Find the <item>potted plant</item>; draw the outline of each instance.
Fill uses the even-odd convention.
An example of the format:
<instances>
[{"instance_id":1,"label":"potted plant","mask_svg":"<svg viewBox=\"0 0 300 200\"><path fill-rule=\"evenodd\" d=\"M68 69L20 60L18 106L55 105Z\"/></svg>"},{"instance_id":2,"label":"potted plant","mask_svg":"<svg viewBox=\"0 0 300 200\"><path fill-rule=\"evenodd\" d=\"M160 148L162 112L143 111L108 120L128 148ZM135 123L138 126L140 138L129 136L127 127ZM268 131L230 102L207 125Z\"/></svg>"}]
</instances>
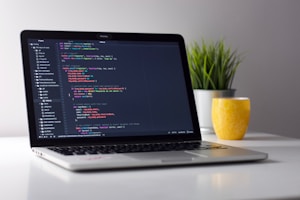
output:
<instances>
[{"instance_id":1,"label":"potted plant","mask_svg":"<svg viewBox=\"0 0 300 200\"><path fill-rule=\"evenodd\" d=\"M196 42L187 48L187 53L192 84L194 91L195 97L199 120L201 131L208 132L213 132L213 129L211 119L211 106L212 98L217 97L233 97L235 93L235 89L231 88L236 71L242 61L241 56L236 50L232 51L231 48L226 48L225 45L224 40L220 40L216 42L212 42L208 43L203 40L201 46Z\"/></svg>"}]
</instances>

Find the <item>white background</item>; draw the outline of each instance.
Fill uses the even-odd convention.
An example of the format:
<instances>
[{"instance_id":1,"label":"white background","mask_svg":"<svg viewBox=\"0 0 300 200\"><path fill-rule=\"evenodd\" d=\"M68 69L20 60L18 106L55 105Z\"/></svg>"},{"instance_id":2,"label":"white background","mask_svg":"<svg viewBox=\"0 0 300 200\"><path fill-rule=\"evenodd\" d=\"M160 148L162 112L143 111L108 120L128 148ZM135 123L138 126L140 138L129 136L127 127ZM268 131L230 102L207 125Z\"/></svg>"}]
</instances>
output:
<instances>
[{"instance_id":1,"label":"white background","mask_svg":"<svg viewBox=\"0 0 300 200\"><path fill-rule=\"evenodd\" d=\"M101 0L53 0L49 1L37 0L0 0L0 114L0 136L28 135L22 65L19 34L24 29L74 30L97 31L144 32L179 33L184 36L187 44L203 39L214 40L224 38L227 44L245 54L245 59L238 71L234 84L238 96L247 96L251 98L252 106L251 120L249 129L253 130L270 132L287 136L300 137L298 129L300 122L300 96L299 81L300 67L299 63L300 53L300 1L294 0L109 0L105 1Z\"/></svg>"}]
</instances>

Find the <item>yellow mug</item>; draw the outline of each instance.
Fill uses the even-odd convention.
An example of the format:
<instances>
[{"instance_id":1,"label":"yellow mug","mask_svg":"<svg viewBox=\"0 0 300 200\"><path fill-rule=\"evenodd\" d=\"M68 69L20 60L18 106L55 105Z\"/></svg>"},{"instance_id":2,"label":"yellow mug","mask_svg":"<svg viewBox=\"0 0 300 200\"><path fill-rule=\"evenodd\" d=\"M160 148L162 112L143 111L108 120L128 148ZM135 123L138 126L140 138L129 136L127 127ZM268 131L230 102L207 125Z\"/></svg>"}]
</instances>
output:
<instances>
[{"instance_id":1,"label":"yellow mug","mask_svg":"<svg viewBox=\"0 0 300 200\"><path fill-rule=\"evenodd\" d=\"M232 98L213 98L212 103L212 121L214 130L216 134L219 139L232 140L242 140L247 131L250 118L250 99L246 97L234 97Z\"/></svg>"}]
</instances>

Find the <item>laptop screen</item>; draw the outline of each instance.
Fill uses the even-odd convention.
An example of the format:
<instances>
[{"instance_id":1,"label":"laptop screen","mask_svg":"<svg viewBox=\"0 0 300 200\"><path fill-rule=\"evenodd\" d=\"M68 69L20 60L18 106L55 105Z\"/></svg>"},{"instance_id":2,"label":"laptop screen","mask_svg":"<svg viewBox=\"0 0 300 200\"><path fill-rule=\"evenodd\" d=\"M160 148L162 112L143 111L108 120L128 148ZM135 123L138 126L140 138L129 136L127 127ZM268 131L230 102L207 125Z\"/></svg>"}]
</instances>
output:
<instances>
[{"instance_id":1,"label":"laptop screen","mask_svg":"<svg viewBox=\"0 0 300 200\"><path fill-rule=\"evenodd\" d=\"M170 39L156 39L151 38L142 39L143 34L138 34L134 37L127 38L112 34L101 34L94 38L73 37L56 37L28 36L23 33L22 41L25 77L27 93L27 100L32 102L28 108L31 113L29 117L34 122L30 129L34 129L36 139L41 140L72 138L96 138L131 137L195 134L195 122L192 118L194 113L188 93L187 78L185 68L186 57L182 53L180 42Z\"/></svg>"}]
</instances>

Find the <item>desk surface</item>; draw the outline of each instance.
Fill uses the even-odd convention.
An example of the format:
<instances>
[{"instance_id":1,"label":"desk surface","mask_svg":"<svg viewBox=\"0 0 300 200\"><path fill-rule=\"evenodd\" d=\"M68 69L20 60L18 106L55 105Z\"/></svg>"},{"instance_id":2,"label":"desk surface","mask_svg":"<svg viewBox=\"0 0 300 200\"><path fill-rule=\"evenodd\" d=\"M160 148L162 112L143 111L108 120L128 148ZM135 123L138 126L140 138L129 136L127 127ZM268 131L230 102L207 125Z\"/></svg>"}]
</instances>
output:
<instances>
[{"instance_id":1,"label":"desk surface","mask_svg":"<svg viewBox=\"0 0 300 200\"><path fill-rule=\"evenodd\" d=\"M262 133L247 133L243 141L231 141L219 140L212 134L203 134L203 140L213 141L234 146L242 147L265 152L269 154L269 159L263 162L227 164L168 168L142 169L98 172L76 173L67 171L35 156L31 152L29 146L29 139L25 137L0 138L0 199L15 200L21 200L25 199L32 200L74 199L79 200L86 199L90 200L97 199L120 199L141 200L145 199L158 200L168 200L231 199L300 199L300 140Z\"/></svg>"}]
</instances>

